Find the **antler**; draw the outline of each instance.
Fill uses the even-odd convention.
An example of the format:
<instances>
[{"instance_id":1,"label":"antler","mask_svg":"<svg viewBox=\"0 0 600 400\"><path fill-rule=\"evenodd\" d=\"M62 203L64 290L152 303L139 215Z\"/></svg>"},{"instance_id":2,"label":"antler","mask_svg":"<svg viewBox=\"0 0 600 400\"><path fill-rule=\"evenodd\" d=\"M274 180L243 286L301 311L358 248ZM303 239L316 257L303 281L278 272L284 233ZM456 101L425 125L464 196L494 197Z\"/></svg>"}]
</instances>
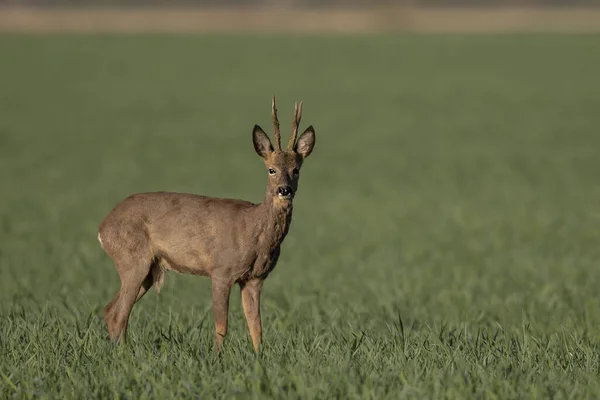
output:
<instances>
[{"instance_id":1,"label":"antler","mask_svg":"<svg viewBox=\"0 0 600 400\"><path fill-rule=\"evenodd\" d=\"M295 110L294 114L292 134L289 140L288 145L288 150L293 150L295 145L297 135L302 113L302 106L303 102L301 100L300 103L295 103Z\"/></svg>"},{"instance_id":2,"label":"antler","mask_svg":"<svg viewBox=\"0 0 600 400\"><path fill-rule=\"evenodd\" d=\"M280 141L281 136L280 134L279 123L277 115L277 111L275 101L275 96L273 96L272 99L272 116L274 129L275 149L276 150L281 150L281 145Z\"/></svg>"}]
</instances>

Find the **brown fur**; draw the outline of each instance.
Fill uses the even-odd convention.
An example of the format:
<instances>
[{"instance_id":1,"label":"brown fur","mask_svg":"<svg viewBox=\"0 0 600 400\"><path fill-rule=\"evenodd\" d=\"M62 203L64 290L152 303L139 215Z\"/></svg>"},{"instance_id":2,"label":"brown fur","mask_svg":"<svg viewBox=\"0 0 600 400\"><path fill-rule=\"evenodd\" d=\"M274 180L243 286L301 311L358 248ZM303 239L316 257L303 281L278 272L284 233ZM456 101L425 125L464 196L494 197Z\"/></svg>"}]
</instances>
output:
<instances>
[{"instance_id":1,"label":"brown fur","mask_svg":"<svg viewBox=\"0 0 600 400\"><path fill-rule=\"evenodd\" d=\"M253 141L256 152L262 157L269 172L267 188L263 203L255 204L241 200L209 197L195 194L164 192L140 193L132 195L117 205L100 224L98 238L104 250L113 260L121 281L121 288L103 312L111 339L125 341L129 316L133 306L153 285L158 293L164 281L165 271L208 276L212 279L213 310L215 321L216 349L220 349L226 334L230 291L235 282L240 285L243 307L254 348L258 351L262 338L260 311L260 296L263 282L276 265L280 254L280 246L287 234L292 220L293 198L297 191L300 167L315 145L315 134L311 125L293 144L291 139L286 151L280 149L279 125L273 97L272 112L276 140L274 148L264 131L256 124L253 131ZM295 110L293 136L294 140L301 115L301 104Z\"/></svg>"}]
</instances>

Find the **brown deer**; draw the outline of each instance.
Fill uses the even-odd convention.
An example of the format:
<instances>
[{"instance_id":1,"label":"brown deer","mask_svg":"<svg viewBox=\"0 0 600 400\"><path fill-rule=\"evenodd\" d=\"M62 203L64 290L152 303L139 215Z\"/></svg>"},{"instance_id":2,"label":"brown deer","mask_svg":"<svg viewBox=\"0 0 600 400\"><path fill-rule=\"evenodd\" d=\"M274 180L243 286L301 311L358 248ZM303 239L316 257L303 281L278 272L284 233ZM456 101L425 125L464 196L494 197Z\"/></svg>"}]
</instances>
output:
<instances>
[{"instance_id":1,"label":"brown deer","mask_svg":"<svg viewBox=\"0 0 600 400\"><path fill-rule=\"evenodd\" d=\"M275 267L280 254L280 247L289 230L292 216L293 202L298 186L299 172L304 161L311 153L315 144L315 132L311 125L296 140L302 112L302 102L295 105L292 134L285 151L281 150L279 125L274 96L272 106L275 147L260 126L254 125L253 142L256 153L263 159L268 172L268 181L264 201L258 204L236 199L216 198L193 194L164 192L139 193L130 196L116 206L99 226L98 238L103 249L113 261L121 281L121 288L104 310L104 317L110 337L117 342L126 342L128 321L132 308L152 286L159 292L164 280L165 270L211 277L212 283L212 303L215 322L216 350L220 350L227 332L230 291L235 283L240 285L243 308L254 349L258 352L262 339L262 327L260 313L260 298L263 282Z\"/></svg>"}]
</instances>

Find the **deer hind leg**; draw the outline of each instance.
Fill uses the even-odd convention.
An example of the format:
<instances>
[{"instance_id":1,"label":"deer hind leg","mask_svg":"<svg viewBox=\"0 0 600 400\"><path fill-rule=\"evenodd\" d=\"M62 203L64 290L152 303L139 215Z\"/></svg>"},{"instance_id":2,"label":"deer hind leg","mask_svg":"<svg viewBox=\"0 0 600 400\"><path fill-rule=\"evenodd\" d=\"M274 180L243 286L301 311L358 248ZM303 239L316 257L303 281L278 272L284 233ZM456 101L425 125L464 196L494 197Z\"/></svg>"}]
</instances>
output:
<instances>
[{"instance_id":1,"label":"deer hind leg","mask_svg":"<svg viewBox=\"0 0 600 400\"><path fill-rule=\"evenodd\" d=\"M112 339L116 337L115 326L113 315L113 310L114 306L118 301L120 292L117 292L114 297L111 301L104 309L104 318L110 338Z\"/></svg>"},{"instance_id":2,"label":"deer hind leg","mask_svg":"<svg viewBox=\"0 0 600 400\"><path fill-rule=\"evenodd\" d=\"M158 294L160 290L164 282L164 275L165 273L161 265L160 259L156 258L152 261L150 271L146 277L143 281L135 301L137 303L153 286Z\"/></svg>"},{"instance_id":3,"label":"deer hind leg","mask_svg":"<svg viewBox=\"0 0 600 400\"><path fill-rule=\"evenodd\" d=\"M149 260L139 259L138 261L127 263L120 261L114 263L121 279L121 288L114 298L105 309L104 316L111 339L117 341L121 340L125 343L129 317L133 306L142 290L145 281L147 286L148 275L152 279L151 270L151 264Z\"/></svg>"},{"instance_id":4,"label":"deer hind leg","mask_svg":"<svg viewBox=\"0 0 600 400\"><path fill-rule=\"evenodd\" d=\"M136 297L135 302L136 303L150 290L153 284L152 272L149 272L144 279Z\"/></svg>"}]
</instances>

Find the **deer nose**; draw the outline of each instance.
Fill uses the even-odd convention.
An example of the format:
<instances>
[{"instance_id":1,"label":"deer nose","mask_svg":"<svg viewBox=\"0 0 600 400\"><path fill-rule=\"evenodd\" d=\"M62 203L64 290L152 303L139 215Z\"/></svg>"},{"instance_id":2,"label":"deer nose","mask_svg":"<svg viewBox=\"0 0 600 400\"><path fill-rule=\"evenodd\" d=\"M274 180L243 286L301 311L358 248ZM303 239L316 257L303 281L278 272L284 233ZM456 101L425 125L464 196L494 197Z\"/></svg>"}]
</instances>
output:
<instances>
[{"instance_id":1,"label":"deer nose","mask_svg":"<svg viewBox=\"0 0 600 400\"><path fill-rule=\"evenodd\" d=\"M279 187L277 191L278 195L284 196L286 197L292 194L292 190L290 186L282 186L284 187Z\"/></svg>"}]
</instances>

